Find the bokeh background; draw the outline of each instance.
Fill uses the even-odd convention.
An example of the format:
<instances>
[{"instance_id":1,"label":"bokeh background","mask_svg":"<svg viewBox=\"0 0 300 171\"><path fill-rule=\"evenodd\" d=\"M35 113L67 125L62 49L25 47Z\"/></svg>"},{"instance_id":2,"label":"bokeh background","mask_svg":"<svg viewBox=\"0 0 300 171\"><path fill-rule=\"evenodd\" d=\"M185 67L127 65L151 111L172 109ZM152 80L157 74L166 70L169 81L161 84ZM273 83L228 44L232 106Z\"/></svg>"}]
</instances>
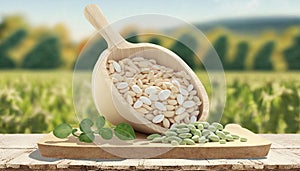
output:
<instances>
[{"instance_id":1,"label":"bokeh background","mask_svg":"<svg viewBox=\"0 0 300 171\"><path fill-rule=\"evenodd\" d=\"M203 32L212 44L222 61L226 76L227 86L227 98L225 110L221 122L225 123L238 123L254 132L261 133L300 133L300 1L286 0L271 0L267 1L259 0L224 0L202 1L193 0L189 1L174 0L128 1L65 0L59 1L33 0L14 0L1 2L0 9L0 133L45 133L50 131L57 125L63 122L74 124L79 123L75 115L72 98L72 74L75 63L79 54L89 39L95 32L91 25L84 19L83 10L86 4L97 3L102 9L109 21L113 22L126 17L143 14L153 13L178 17L194 25ZM119 28L123 36L128 37L130 42L151 42L168 48L182 57L199 76L205 74L205 70L193 52L180 42L180 40L190 41L194 46L199 46L195 37L182 27L169 25L162 22L160 30L171 32L177 40L168 40L158 36L138 36L139 32L147 27L147 21L144 26L126 25ZM207 88L209 81L205 79L202 81Z\"/></svg>"}]
</instances>

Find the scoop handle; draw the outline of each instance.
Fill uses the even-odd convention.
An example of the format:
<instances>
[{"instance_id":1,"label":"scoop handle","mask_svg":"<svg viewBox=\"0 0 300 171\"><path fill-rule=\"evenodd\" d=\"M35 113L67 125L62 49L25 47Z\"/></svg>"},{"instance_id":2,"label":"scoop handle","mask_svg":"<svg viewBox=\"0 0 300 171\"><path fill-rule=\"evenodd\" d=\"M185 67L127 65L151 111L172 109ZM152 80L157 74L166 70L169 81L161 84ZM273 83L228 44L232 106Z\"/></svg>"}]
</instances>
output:
<instances>
[{"instance_id":1,"label":"scoop handle","mask_svg":"<svg viewBox=\"0 0 300 171\"><path fill-rule=\"evenodd\" d=\"M117 32L111 27L106 19L98 5L94 4L90 4L86 6L84 10L84 14L87 20L98 30L101 35L106 41L108 45L108 48L111 48L115 46L117 47L121 47L125 45L123 44L127 44L126 40Z\"/></svg>"}]
</instances>

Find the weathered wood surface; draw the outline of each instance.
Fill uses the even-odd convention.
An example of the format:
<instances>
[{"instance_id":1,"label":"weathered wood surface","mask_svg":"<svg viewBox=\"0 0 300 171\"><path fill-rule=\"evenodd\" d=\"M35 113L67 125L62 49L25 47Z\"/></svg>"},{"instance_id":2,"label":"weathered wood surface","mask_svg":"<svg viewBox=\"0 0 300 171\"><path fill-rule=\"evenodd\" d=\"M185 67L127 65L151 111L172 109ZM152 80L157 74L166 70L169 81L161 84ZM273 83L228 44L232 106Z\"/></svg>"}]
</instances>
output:
<instances>
[{"instance_id":1,"label":"weathered wood surface","mask_svg":"<svg viewBox=\"0 0 300 171\"><path fill-rule=\"evenodd\" d=\"M287 170L300 171L300 134L259 134L272 142L271 150L266 158L254 159L174 159L124 159L111 160L95 159L91 160L59 159L41 157L36 144L41 138L45 136L44 134L0 134L0 170L109 170L113 169L122 170Z\"/></svg>"},{"instance_id":2,"label":"weathered wood surface","mask_svg":"<svg viewBox=\"0 0 300 171\"><path fill-rule=\"evenodd\" d=\"M271 145L270 141L244 128L237 124L227 124L224 130L228 131L233 134L235 134L248 139L248 142L241 142L237 140L232 142L228 142L225 144L221 144L218 142L214 142L202 144L178 146L172 146L171 144L159 143L152 143L143 136L137 136L136 140L128 141L122 141L114 137L113 141L104 140L100 137L96 137L93 143L89 144L80 142L78 139L71 136L65 139L61 139L57 138L51 133L45 136L42 140L38 142L38 148L42 156L46 157L80 159L99 158L104 159L145 158L170 159L168 158L177 159L219 159L223 158L226 159L233 158L231 159L240 158L258 158L265 157L268 153Z\"/></svg>"}]
</instances>

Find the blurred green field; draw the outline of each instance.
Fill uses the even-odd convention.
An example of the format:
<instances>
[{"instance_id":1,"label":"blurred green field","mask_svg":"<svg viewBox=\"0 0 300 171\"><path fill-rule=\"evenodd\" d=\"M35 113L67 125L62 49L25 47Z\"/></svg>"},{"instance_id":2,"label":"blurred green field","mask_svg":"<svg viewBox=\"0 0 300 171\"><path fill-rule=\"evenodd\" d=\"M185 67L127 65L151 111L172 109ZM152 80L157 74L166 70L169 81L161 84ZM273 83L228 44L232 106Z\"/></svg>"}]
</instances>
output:
<instances>
[{"instance_id":1,"label":"blurred green field","mask_svg":"<svg viewBox=\"0 0 300 171\"><path fill-rule=\"evenodd\" d=\"M21 71L0 71L0 133L46 133L50 131L57 125L63 122L74 124L78 122L74 113L72 97L72 72L68 71ZM254 132L261 133L300 133L300 73L296 72L280 73L269 72L265 73L259 72L226 72L227 90L227 98L225 110L221 122L224 123L238 123ZM209 87L209 82L207 76L203 73L197 73L206 87Z\"/></svg>"}]
</instances>

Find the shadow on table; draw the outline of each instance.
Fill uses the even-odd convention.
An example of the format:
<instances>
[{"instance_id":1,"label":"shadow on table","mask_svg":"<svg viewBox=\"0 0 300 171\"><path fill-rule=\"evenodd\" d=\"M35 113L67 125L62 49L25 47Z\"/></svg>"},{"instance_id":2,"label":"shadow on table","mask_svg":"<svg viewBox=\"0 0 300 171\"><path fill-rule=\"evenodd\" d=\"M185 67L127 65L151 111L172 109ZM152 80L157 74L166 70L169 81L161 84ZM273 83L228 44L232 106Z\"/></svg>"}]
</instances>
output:
<instances>
[{"instance_id":1,"label":"shadow on table","mask_svg":"<svg viewBox=\"0 0 300 171\"><path fill-rule=\"evenodd\" d=\"M41 155L38 149L34 151L29 154L29 157L36 160L40 161L51 162L55 162L61 160L61 158L50 158L41 156ZM100 161L98 162L102 161L100 162L110 161L108 162L113 161L122 161L126 159L71 159L74 160L80 160L93 161L97 161L95 162Z\"/></svg>"}]
</instances>

